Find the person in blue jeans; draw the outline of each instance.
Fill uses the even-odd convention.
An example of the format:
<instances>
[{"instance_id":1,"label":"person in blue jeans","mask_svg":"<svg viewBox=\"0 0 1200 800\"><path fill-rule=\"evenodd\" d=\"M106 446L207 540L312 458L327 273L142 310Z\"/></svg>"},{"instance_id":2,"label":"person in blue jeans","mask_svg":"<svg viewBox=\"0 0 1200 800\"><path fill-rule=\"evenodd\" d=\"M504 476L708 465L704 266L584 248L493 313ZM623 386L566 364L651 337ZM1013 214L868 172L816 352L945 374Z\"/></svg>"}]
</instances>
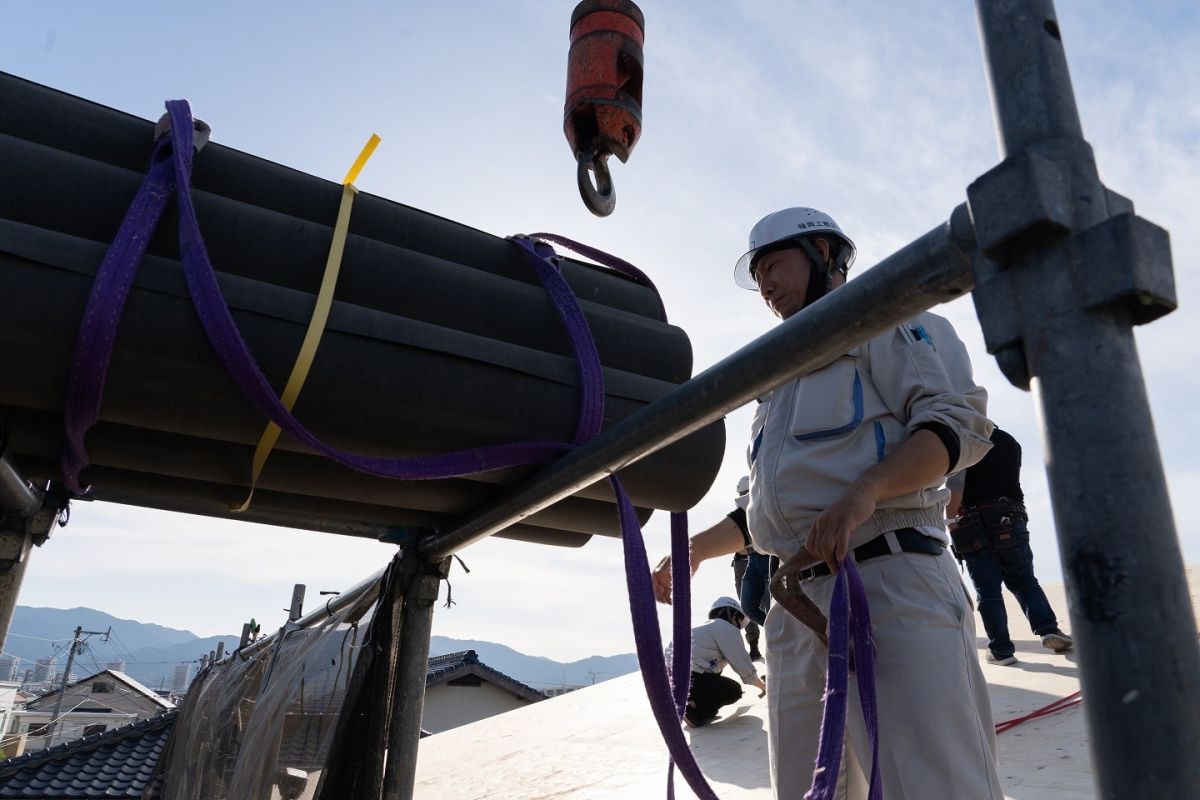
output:
<instances>
[{"instance_id":1,"label":"person in blue jeans","mask_svg":"<svg viewBox=\"0 0 1200 800\"><path fill-rule=\"evenodd\" d=\"M990 437L994 447L980 462L946 480L951 493L948 514L955 519L951 532L955 554L964 562L975 586L978 608L988 639L987 661L999 665L1016 664L1015 647L1010 636L1002 587L1006 587L1017 598L1034 634L1040 637L1043 646L1060 653L1072 648L1072 639L1060 629L1056 616L1034 572L1023 492L1020 485L1021 447L1013 437L997 427Z\"/></svg>"},{"instance_id":2,"label":"person in blue jeans","mask_svg":"<svg viewBox=\"0 0 1200 800\"><path fill-rule=\"evenodd\" d=\"M760 553L749 544L734 554L732 563L736 596L748 621L744 630L752 662L764 659L759 648L760 634L759 626L765 624L765 618L770 606L769 580L778 566L778 559ZM735 509L727 516L739 529L745 541L750 542L746 513L749 476L743 476L738 483L738 496L735 500Z\"/></svg>"},{"instance_id":3,"label":"person in blue jeans","mask_svg":"<svg viewBox=\"0 0 1200 800\"><path fill-rule=\"evenodd\" d=\"M765 624L765 618L771 606L770 581L779 564L779 558L758 552L751 547L747 551L746 565L739 586L739 601L745 614L751 622L761 626ZM757 650L751 652L753 659Z\"/></svg>"}]
</instances>

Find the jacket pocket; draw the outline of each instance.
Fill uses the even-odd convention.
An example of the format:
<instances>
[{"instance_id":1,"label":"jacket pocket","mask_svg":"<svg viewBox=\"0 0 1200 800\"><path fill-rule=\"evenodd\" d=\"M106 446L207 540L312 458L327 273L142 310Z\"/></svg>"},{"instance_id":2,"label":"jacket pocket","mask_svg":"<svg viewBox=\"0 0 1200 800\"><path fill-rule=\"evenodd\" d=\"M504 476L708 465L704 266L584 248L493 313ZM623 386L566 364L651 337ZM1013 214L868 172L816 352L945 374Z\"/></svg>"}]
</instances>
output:
<instances>
[{"instance_id":1,"label":"jacket pocket","mask_svg":"<svg viewBox=\"0 0 1200 800\"><path fill-rule=\"evenodd\" d=\"M847 434L855 430L863 421L864 407L862 380L853 355L843 355L827 366L798 380L797 390L792 412L791 433L796 440L803 441L831 438Z\"/></svg>"}]
</instances>

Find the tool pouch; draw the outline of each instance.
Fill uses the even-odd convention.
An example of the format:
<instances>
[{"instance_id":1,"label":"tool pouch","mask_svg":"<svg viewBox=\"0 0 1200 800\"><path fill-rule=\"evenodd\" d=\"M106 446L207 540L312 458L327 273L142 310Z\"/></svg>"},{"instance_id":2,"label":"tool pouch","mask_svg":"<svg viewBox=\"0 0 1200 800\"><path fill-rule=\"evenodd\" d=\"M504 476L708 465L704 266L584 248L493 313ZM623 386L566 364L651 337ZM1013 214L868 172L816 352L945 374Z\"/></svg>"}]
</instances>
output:
<instances>
[{"instance_id":1,"label":"tool pouch","mask_svg":"<svg viewBox=\"0 0 1200 800\"><path fill-rule=\"evenodd\" d=\"M987 532L983 525L978 512L972 512L959 518L958 525L950 531L953 554L960 560L969 555L989 547L989 540Z\"/></svg>"},{"instance_id":2,"label":"tool pouch","mask_svg":"<svg viewBox=\"0 0 1200 800\"><path fill-rule=\"evenodd\" d=\"M1002 551L1018 547L1017 525L1027 523L1027 513L1021 503L1000 502L972 507L969 511L959 517L957 527L950 532L953 552L959 559L982 550Z\"/></svg>"},{"instance_id":3,"label":"tool pouch","mask_svg":"<svg viewBox=\"0 0 1200 800\"><path fill-rule=\"evenodd\" d=\"M1018 537L1016 533L1018 524L1027 522L1027 516L1023 505L1010 503L1000 503L978 507L974 513L979 519L987 535L991 548L998 551L1012 549L1018 546Z\"/></svg>"}]
</instances>

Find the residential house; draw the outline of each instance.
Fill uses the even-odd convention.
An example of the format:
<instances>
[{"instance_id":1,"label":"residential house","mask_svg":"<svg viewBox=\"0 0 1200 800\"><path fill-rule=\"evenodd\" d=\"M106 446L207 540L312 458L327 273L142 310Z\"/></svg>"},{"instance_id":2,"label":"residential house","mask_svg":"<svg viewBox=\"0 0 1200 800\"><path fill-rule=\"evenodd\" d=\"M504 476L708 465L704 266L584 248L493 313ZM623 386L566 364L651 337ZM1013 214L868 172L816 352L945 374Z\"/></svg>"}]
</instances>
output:
<instances>
[{"instance_id":1,"label":"residential house","mask_svg":"<svg viewBox=\"0 0 1200 800\"><path fill-rule=\"evenodd\" d=\"M422 723L422 731L433 734L483 719L546 699L544 694L480 662L474 649L430 658L428 666Z\"/></svg>"},{"instance_id":2,"label":"residential house","mask_svg":"<svg viewBox=\"0 0 1200 800\"><path fill-rule=\"evenodd\" d=\"M106 670L69 687L63 705L74 710L63 716L68 740L46 748L44 740L22 756L0 761L0 800L11 797L32 800L77 800L96 797L133 798L158 797L163 777L155 771L178 713L174 709L103 732L92 732L78 739L68 733L78 728L76 718L105 719L117 713L134 714L149 710L162 698L122 673ZM476 652L468 650L429 659L423 728L435 733L546 699L539 692L479 662ZM327 755L320 744L327 740L309 730L325 707L325 695L336 690L335 685L306 684L305 711L292 713L282 729L277 758L302 789L308 769L322 769ZM58 698L56 693L37 698L29 705L52 710ZM17 723L25 731L30 724L43 724L31 717ZM94 691L96 682L105 690ZM99 697L110 704L101 706Z\"/></svg>"},{"instance_id":3,"label":"residential house","mask_svg":"<svg viewBox=\"0 0 1200 800\"><path fill-rule=\"evenodd\" d=\"M0 680L0 732L6 731L18 706L20 682L8 680ZM7 749L0 745L0 759L20 754L10 747Z\"/></svg>"},{"instance_id":4,"label":"residential house","mask_svg":"<svg viewBox=\"0 0 1200 800\"><path fill-rule=\"evenodd\" d=\"M0 746L7 748L14 746L21 737L25 737L24 748L27 752L94 735L157 715L174 708L174 704L124 673L116 670L104 670L61 689L49 692L27 702L24 709L14 711ZM52 725L57 707L60 718L57 725Z\"/></svg>"}]
</instances>

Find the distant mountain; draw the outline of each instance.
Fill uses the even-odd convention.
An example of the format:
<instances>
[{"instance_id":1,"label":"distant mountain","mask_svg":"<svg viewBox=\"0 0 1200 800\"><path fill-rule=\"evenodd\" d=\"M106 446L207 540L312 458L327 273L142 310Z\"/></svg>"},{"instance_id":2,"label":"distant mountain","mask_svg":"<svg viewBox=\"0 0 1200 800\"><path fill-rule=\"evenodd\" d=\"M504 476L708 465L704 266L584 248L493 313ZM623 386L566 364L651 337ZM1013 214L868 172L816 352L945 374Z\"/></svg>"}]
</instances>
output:
<instances>
[{"instance_id":1,"label":"distant mountain","mask_svg":"<svg viewBox=\"0 0 1200 800\"><path fill-rule=\"evenodd\" d=\"M47 638L70 639L76 626L81 626L86 630L105 631L110 625L130 651L149 646L165 646L197 639L196 635L188 631L169 628L156 624L120 619L95 609L80 607L65 609L17 606L10 628L10 633L41 636Z\"/></svg>"},{"instance_id":2,"label":"distant mountain","mask_svg":"<svg viewBox=\"0 0 1200 800\"><path fill-rule=\"evenodd\" d=\"M66 667L67 650L76 626L92 631L105 631L111 626L113 635L106 644L99 635L88 638L84 652L77 656L73 671L77 680L106 668L108 663L125 660L127 673L152 689L170 686L176 664L191 663L194 675L201 656L215 650L219 641L224 641L227 652L238 646L239 637L231 636L200 638L191 632L138 621L121 619L90 608L57 609L17 606L3 654L21 658L18 676L42 657L58 655L56 669L61 670ZM454 639L434 635L431 640L430 656L474 649L483 663L536 689L588 685L636 671L638 663L635 655L597 656L566 663L543 657L526 655L504 645L485 641Z\"/></svg>"},{"instance_id":3,"label":"distant mountain","mask_svg":"<svg viewBox=\"0 0 1200 800\"><path fill-rule=\"evenodd\" d=\"M200 638L189 631L119 618L90 608L60 609L18 606L15 611L3 655L19 658L18 677L27 669L34 667L38 659L53 655L57 656L56 670L66 668L67 650L77 625L88 631L106 631L111 627L112 635L106 643L101 636L88 637L83 653L77 654L72 672L77 679L104 669L112 662L125 661L127 673L150 688L170 686L176 664L191 662L193 674L201 656L215 649L218 641L224 640L227 651L237 646L240 637L232 636Z\"/></svg>"},{"instance_id":4,"label":"distant mountain","mask_svg":"<svg viewBox=\"0 0 1200 800\"><path fill-rule=\"evenodd\" d=\"M474 649L484 664L534 688L542 690L562 686L585 686L637 671L639 667L636 655L631 653L612 656L595 656L571 662L560 662L544 657L526 655L503 645L485 641L455 639L434 635L431 639L430 655L434 656L470 649Z\"/></svg>"}]
</instances>

